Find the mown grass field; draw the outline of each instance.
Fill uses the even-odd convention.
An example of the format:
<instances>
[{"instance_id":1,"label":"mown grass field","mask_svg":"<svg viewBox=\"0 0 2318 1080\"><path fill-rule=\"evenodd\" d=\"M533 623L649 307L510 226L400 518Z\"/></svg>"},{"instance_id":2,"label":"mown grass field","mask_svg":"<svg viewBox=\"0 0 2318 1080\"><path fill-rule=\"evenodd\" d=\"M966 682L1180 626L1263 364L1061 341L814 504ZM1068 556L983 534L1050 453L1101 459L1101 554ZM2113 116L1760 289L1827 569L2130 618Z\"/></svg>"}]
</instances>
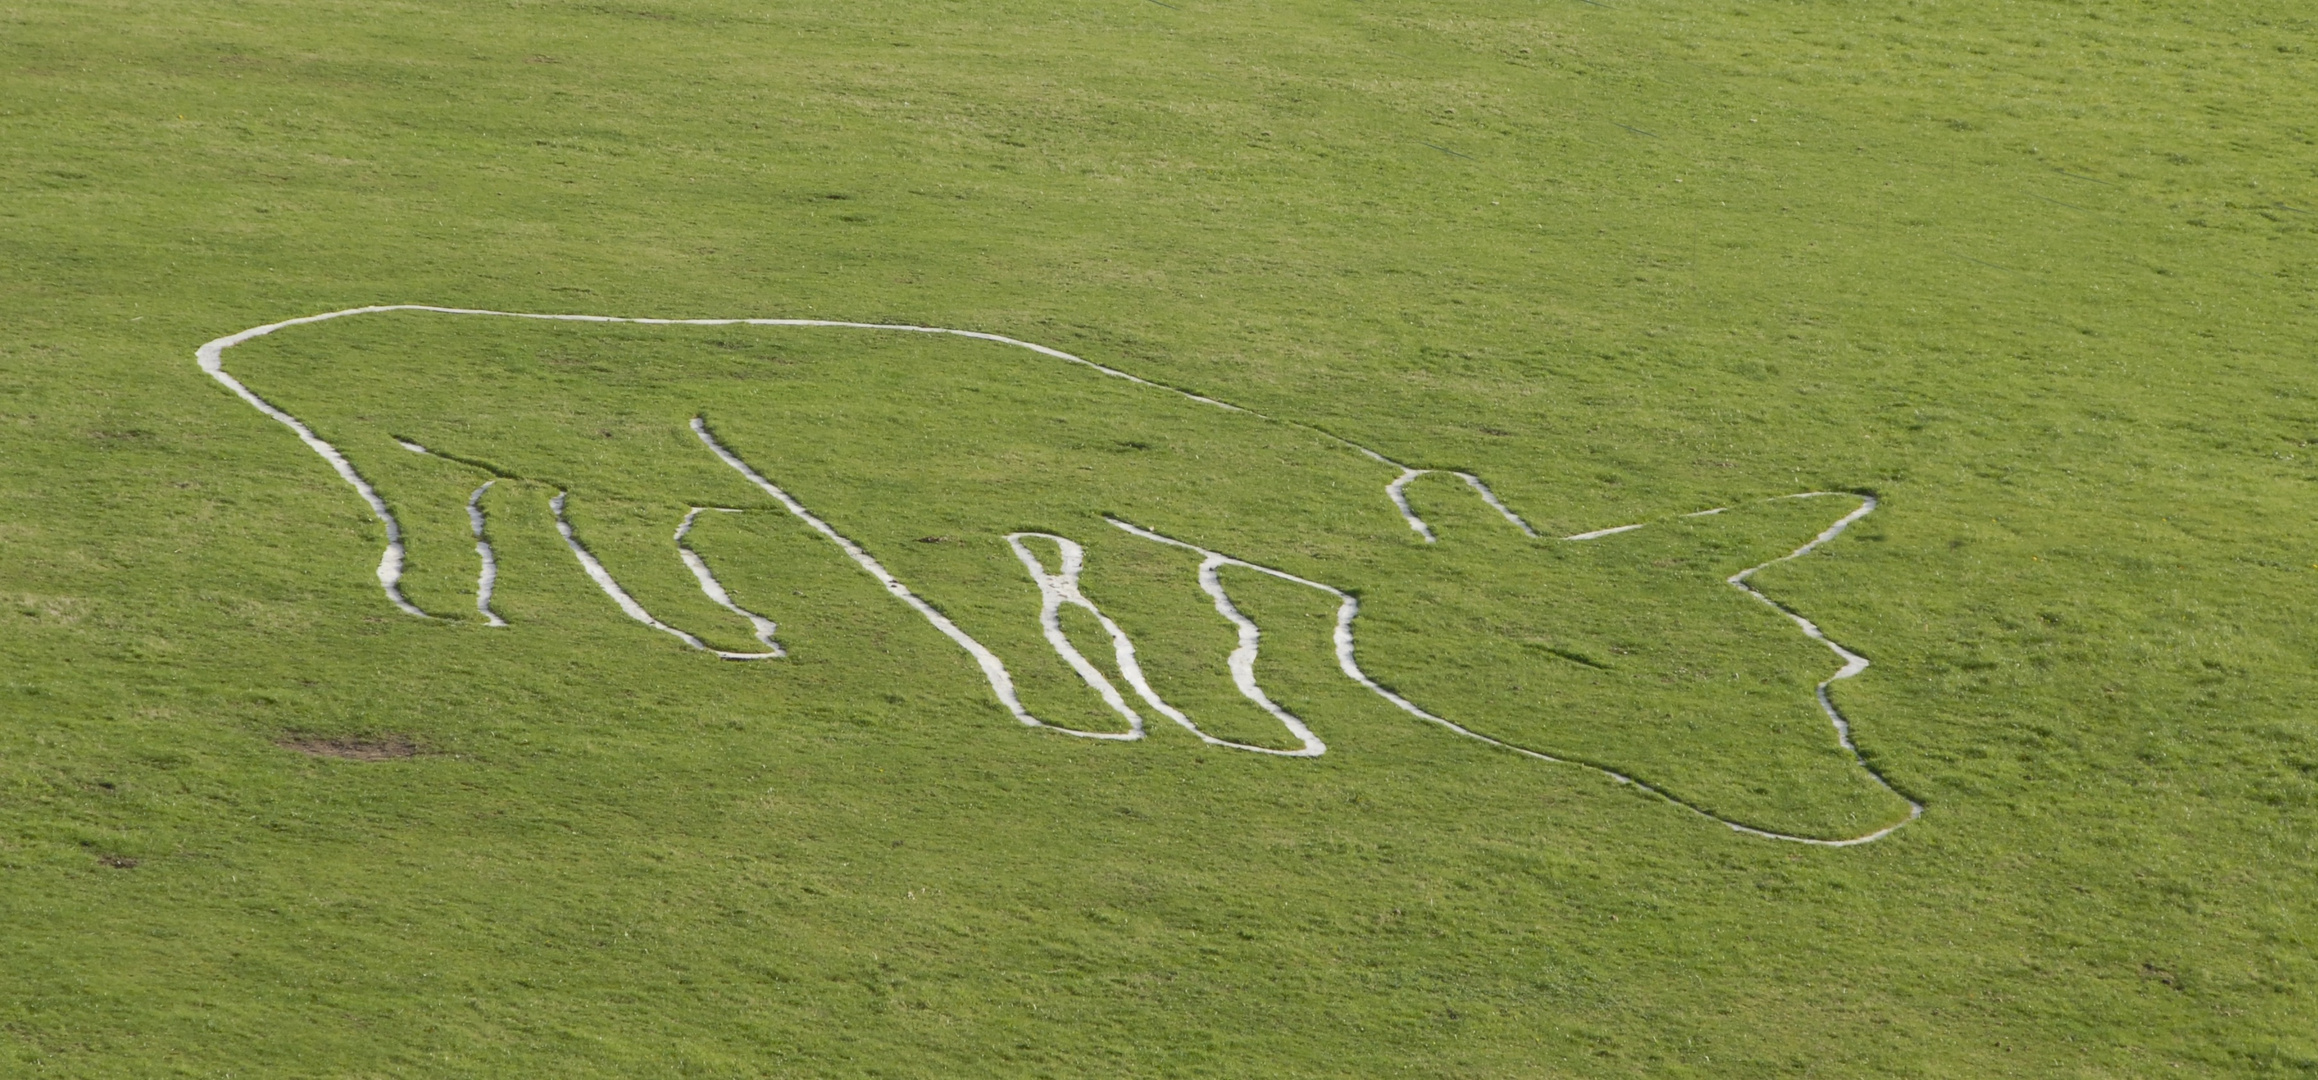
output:
<instances>
[{"instance_id":1,"label":"mown grass field","mask_svg":"<svg viewBox=\"0 0 2318 1080\"><path fill-rule=\"evenodd\" d=\"M2306 1076L2318 1071L2318 19L2291 3L723 3L0 5L0 1073L29 1076ZM1117 725L1050 652L1039 652L1037 594L1000 536L1046 530L1086 543L1088 591L1127 624L1180 701L1228 738L1278 743L1216 663L1231 633L1191 581L1195 559L1117 533L1106 513L1359 591L1361 662L1393 687L1478 730L1642 778L1731 820L1817 837L1847 836L1905 816L1831 741L1810 689L1834 662L1771 612L1721 582L1808 539L1854 502L1762 500L1805 490L1872 493L1882 501L1824 549L1755 583L1875 665L1834 689L1865 756L1925 816L1872 844L1842 850L1737 834L1574 765L1547 765L1427 727L1335 673L1325 632L1333 601L1225 570L1234 597L1265 629L1266 684L1330 745L1309 761L1206 748L1172 725L1105 744L1022 728L971 661L844 557L703 453L684 425L699 416L1019 668L1024 701L1074 726ZM394 446L396 437L489 463L506 476L487 498L511 627L402 615L381 595L379 521L293 434L195 366L200 343L277 319L383 302L628 316L804 317L973 328L1064 350L1276 419L1228 414L986 342L771 328L636 328L405 314L293 328L227 354L227 365L341 446L404 515L410 598L430 612L472 610L466 499L492 473ZM582 575L553 528L549 497L654 610L743 649L747 626L718 619L664 542L688 506L741 508L694 539L740 600L767 612L791 655L734 664L686 648L624 616ZM1472 471L1548 536L1657 521L1585 544L1529 540L1437 473L1408 488L1442 540L1425 546L1383 494L1391 471L1315 432L1422 467ZM419 751L342 761L299 751L330 739Z\"/></svg>"}]
</instances>

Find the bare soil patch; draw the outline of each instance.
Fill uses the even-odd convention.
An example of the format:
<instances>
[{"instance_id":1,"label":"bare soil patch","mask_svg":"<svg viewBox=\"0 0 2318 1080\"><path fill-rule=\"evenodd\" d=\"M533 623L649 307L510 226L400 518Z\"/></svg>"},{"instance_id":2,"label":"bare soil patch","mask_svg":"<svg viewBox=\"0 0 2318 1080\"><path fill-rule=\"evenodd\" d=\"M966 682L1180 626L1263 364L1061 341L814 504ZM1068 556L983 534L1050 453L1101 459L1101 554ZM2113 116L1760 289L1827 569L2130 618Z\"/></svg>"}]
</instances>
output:
<instances>
[{"instance_id":1,"label":"bare soil patch","mask_svg":"<svg viewBox=\"0 0 2318 1080\"><path fill-rule=\"evenodd\" d=\"M417 756L421 751L413 741L404 736L390 735L371 737L344 736L338 737L304 736L284 736L276 744L314 757L324 757L360 761L380 761L405 759Z\"/></svg>"}]
</instances>

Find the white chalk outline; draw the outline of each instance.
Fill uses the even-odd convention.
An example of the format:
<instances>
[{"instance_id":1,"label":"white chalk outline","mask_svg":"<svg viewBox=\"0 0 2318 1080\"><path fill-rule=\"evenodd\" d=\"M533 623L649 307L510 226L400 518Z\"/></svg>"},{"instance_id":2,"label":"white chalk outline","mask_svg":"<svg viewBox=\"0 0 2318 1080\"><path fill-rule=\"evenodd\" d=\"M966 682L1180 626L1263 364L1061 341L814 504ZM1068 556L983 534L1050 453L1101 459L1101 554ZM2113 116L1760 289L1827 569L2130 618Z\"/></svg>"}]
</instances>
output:
<instances>
[{"instance_id":1,"label":"white chalk outline","mask_svg":"<svg viewBox=\"0 0 2318 1080\"><path fill-rule=\"evenodd\" d=\"M467 507L480 565L476 599L477 611L485 617L489 627L505 627L509 624L491 608L490 603L496 585L497 567L494 549L487 540L485 512L481 504L483 497L498 480L494 478L485 482L472 493Z\"/></svg>"},{"instance_id":2,"label":"white chalk outline","mask_svg":"<svg viewBox=\"0 0 2318 1080\"><path fill-rule=\"evenodd\" d=\"M708 429L703 418L697 416L689 423L698 438L722 461L781 503L790 513L827 538L882 585L891 594L917 612L974 658L999 700L1022 725L1043 728L1090 737L1112 737L1103 733L1086 733L1047 724L1029 713L1022 705L1007 672L997 656L954 624L948 617L909 590L876 559L766 478L718 441Z\"/></svg>"},{"instance_id":3,"label":"white chalk outline","mask_svg":"<svg viewBox=\"0 0 2318 1080\"><path fill-rule=\"evenodd\" d=\"M1185 714L1161 698L1142 672L1132 644L1124 632L1085 597L1076 584L1084 565L1083 548L1075 542L1052 533L1020 532L1005 537L1040 588L1042 597L1041 623L1054 649L1131 724L1132 734L1116 738L1141 738L1142 719L1123 703L1102 673L1086 660L1069 641L1058 620L1061 604L1075 605L1093 614L1113 640L1115 658L1122 675L1145 702L1207 744L1276 756L1309 757L1322 755L1327 748L1300 719L1271 700L1254 680L1254 665L1260 646L1260 629L1233 606L1214 571L1227 560L1215 555L1200 566L1199 580L1220 613L1238 629L1238 644L1226 661L1236 687L1243 696L1283 724L1301 745L1292 750L1225 740L1205 732ZM1062 572L1052 574L1021 541L1024 537L1053 541L1061 552ZM1188 547L1112 519L1112 523L1139 536Z\"/></svg>"},{"instance_id":4,"label":"white chalk outline","mask_svg":"<svg viewBox=\"0 0 2318 1080\"><path fill-rule=\"evenodd\" d=\"M700 508L694 508L677 532L680 554L691 557L684 560L694 569L703 590L710 598L747 619L759 630L759 640L771 647L771 652L746 653L716 649L694 635L659 621L618 584L609 572L578 537L565 512L569 492L560 490L549 500L557 529L589 577L630 617L636 621L674 636L693 649L711 653L720 659L742 661L778 658L786 654L769 638L771 622L734 605L698 557L680 542Z\"/></svg>"},{"instance_id":5,"label":"white chalk outline","mask_svg":"<svg viewBox=\"0 0 2318 1080\"><path fill-rule=\"evenodd\" d=\"M1125 741L1139 740L1145 735L1143 718L1128 705L1106 675L1074 647L1060 623L1060 608L1068 603L1092 614L1112 639L1115 664L1141 697L1172 714L1143 679L1131 642L1125 632L1081 593L1076 583L1084 564L1083 547L1066 538L1048 533L1016 532L1004 537L1039 589L1043 600L1039 619L1047 641L1065 661L1112 709L1128 720L1129 731L1116 733L1063 729L1084 737ZM1060 573L1048 573L1041 560L1022 543L1023 538L1040 538L1056 543L1063 565Z\"/></svg>"},{"instance_id":6,"label":"white chalk outline","mask_svg":"<svg viewBox=\"0 0 2318 1080\"><path fill-rule=\"evenodd\" d=\"M742 652L716 649L694 635L672 627L656 619L624 589L578 538L564 511L567 493L560 491L549 502L559 531L586 573L631 618L677 637L690 648L711 653L721 659L743 661L782 658L787 654L774 638L778 625L771 620L737 605L697 552L684 542L700 513L710 510L728 513L744 512L733 508L692 506L672 536L680 557L695 578L703 593L712 601L748 621L757 640L770 651ZM510 625L489 606L498 577L495 553L486 536L486 514L480 502L500 477L495 477L474 490L466 504L480 565L477 589L477 609L490 628ZM465 465L410 440L392 436L394 442L408 451Z\"/></svg>"},{"instance_id":7,"label":"white chalk outline","mask_svg":"<svg viewBox=\"0 0 2318 1080\"><path fill-rule=\"evenodd\" d=\"M505 627L510 625L489 606L496 585L497 565L494 550L487 540L485 512L481 504L483 497L497 481L496 477L485 482L471 493L466 507L479 561L476 607L489 627ZM425 456L440 457L423 445L398 437L389 436L401 448Z\"/></svg>"},{"instance_id":8,"label":"white chalk outline","mask_svg":"<svg viewBox=\"0 0 2318 1080\"><path fill-rule=\"evenodd\" d=\"M1229 605L1213 568L1225 565L1238 566L1328 593L1340 601L1333 640L1339 668L1346 676L1411 715L1477 741L1544 762L1580 766L1650 794L1740 833L1761 838L1829 847L1855 846L1878 840L1921 816L1922 805L1895 790L1863 760L1848 739L1848 728L1825 693L1826 681L1819 684L1819 701L1836 723L1841 741L1856 762L1885 789L1909 804L1908 818L1862 836L1833 840L1782 833L1750 826L1713 813L1663 789L1594 762L1554 756L1479 733L1426 710L1376 682L1358 666L1351 627L1360 607L1357 598L1339 589L1289 573L1225 555L1111 517L1112 524L1136 536L1202 554L1200 582L1217 599L1219 610ZM1865 668L1867 662L1816 633L1816 628L1744 584L1743 578L1768 565L1798 557L1833 536L1873 508L1873 499L1796 552L1737 574L1731 581L1809 628L1807 632L1854 662L1828 681L1848 677ZM1253 668L1252 624L1235 618L1243 627L1243 644Z\"/></svg>"},{"instance_id":9,"label":"white chalk outline","mask_svg":"<svg viewBox=\"0 0 2318 1080\"><path fill-rule=\"evenodd\" d=\"M714 507L691 507L673 536L680 557L695 577L703 593L712 601L747 620L751 625L755 638L770 651L759 653L720 653L721 658L746 660L782 658L787 655L775 639L777 625L773 620L739 606L709 569L705 560L684 541L700 514L709 511L736 514L745 512L736 508Z\"/></svg>"},{"instance_id":10,"label":"white chalk outline","mask_svg":"<svg viewBox=\"0 0 2318 1080\"><path fill-rule=\"evenodd\" d=\"M1861 836L1836 840L1777 833L1723 818L1649 784L1598 764L1552 756L1472 731L1415 705L1366 676L1355 660L1351 627L1359 601L1342 590L1259 564L1240 560L1112 518L1111 523L1134 536L1200 553L1200 584L1241 637L1228 662L1239 690L1296 734L1304 746L1292 752L1211 738L1149 689L1124 634L1076 589L1078 545L1052 533L1017 533L1007 537L1041 589L1050 644L1132 725L1127 733L1084 732L1045 723L1025 711L999 658L912 592L871 556L715 440L699 416L690 425L709 450L824 536L976 660L1001 702L1022 724L1089 738L1131 740L1143 736L1142 721L1099 671L1072 647L1059 625L1059 604L1072 602L1092 611L1112 636L1122 674L1148 703L1211 744L1283 756L1316 756L1326 749L1300 720L1265 696L1253 678L1261 631L1228 600L1217 570L1234 565L1327 592L1340 600L1334 640L1341 671L1405 712L1475 740L1545 762L1581 765L1750 836L1829 847L1855 847L1887 836L1922 816L1923 805L1898 791L1856 749L1848 721L1831 701L1828 686L1867 669L1869 661L1825 636L1816 625L1761 593L1747 580L1760 569L1808 554L1877 507L1872 496L1808 543L1786 555L1736 573L1725 580L1785 616L1844 660L1840 670L1816 686L1816 697L1854 763L1910 807L1906 819ZM1406 499L1407 483L1431 472L1449 471L1472 487L1491 507L1530 538L1540 535L1471 472L1410 467L1320 428L1276 419L1219 400L1157 383L1050 347L993 333L927 326L816 319L669 319L513 312L428 305L373 305L284 320L213 339L196 350L199 367L242 399L292 430L360 494L385 527L388 542L376 574L389 600L408 614L428 618L398 590L405 553L399 524L382 498L339 451L300 421L264 400L222 369L223 350L284 328L357 315L405 311L557 321L640 325L825 327L949 335L1012 345L1201 403L1310 430L1400 471L1385 491L1408 525L1429 545L1438 539ZM734 654L710 649L696 637L655 620L619 586L579 541L563 512L567 493L560 491L551 501L558 529L591 578L632 618L724 658L751 659L781 655L766 635L759 635L776 653ZM695 508L677 532L678 545L711 597L755 623L761 618L733 605L681 540L701 508ZM1054 540L1065 554L1065 574L1052 576L1018 541L1027 535ZM1647 522L1575 534L1563 540L1586 541L1641 529ZM480 488L469 502L481 544ZM1781 498L1815 498L1839 493L1807 492ZM425 448L397 439L407 449L428 454ZM1721 513L1720 507L1684 516Z\"/></svg>"},{"instance_id":11,"label":"white chalk outline","mask_svg":"<svg viewBox=\"0 0 2318 1080\"><path fill-rule=\"evenodd\" d=\"M1476 475L1465 472L1456 472L1455 475L1464 481L1477 492L1487 505L1499 512L1507 521L1515 526L1530 538L1540 538L1540 534L1523 519L1503 503L1489 487Z\"/></svg>"},{"instance_id":12,"label":"white chalk outline","mask_svg":"<svg viewBox=\"0 0 2318 1080\"><path fill-rule=\"evenodd\" d=\"M1737 572L1724 581L1794 622L1806 636L1826 646L1844 662L1837 672L1815 685L1814 696L1844 749L1858 767L1886 791L1905 802L1909 809L1907 818L1874 832L1839 842L1770 833L1717 818L1740 832L1825 846L1849 846L1876 841L1922 816L1924 805L1896 788L1867 761L1852 739L1849 721L1831 699L1830 684L1859 675L1870 666L1869 660L1827 637L1814 623L1759 591L1750 582L1752 576L1767 567L1802 557L1836 537L1881 505L1875 496L1856 493L1813 491L1776 497L1766 502L1827 497L1860 498L1861 505L1832 524L1810 541L1787 554ZM1642 529L1652 522L1643 522L1564 537L1566 541L1586 541ZM1687 519L1721 514L1730 508L1718 507L1679 515ZM1651 789L1656 793L1680 803L1676 797ZM1589 765L1608 774L1608 769Z\"/></svg>"}]
</instances>

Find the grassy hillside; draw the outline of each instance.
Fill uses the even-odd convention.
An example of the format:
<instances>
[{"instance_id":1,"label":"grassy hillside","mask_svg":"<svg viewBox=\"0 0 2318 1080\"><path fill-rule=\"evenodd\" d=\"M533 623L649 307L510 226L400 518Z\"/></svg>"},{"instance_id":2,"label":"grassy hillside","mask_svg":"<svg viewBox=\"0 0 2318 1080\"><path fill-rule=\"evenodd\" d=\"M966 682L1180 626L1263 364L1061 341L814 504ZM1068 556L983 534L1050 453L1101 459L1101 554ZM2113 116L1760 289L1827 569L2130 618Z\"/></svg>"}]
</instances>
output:
<instances>
[{"instance_id":1,"label":"grassy hillside","mask_svg":"<svg viewBox=\"0 0 2318 1080\"><path fill-rule=\"evenodd\" d=\"M40 3L0 6L0 896L0 1072L33 1076L2299 1076L2318 1072L2318 657L2317 380L2318 21L2291 3L1467 3L627 4ZM1544 764L1425 725L1334 671L1325 595L1229 567L1222 580L1265 632L1265 685L1330 747L1312 760L1217 749L1158 719L1145 742L1094 742L1020 726L958 647L691 439L696 415L1005 657L1041 717L1089 730L1122 724L1040 644L1036 592L1002 534L1051 531L1087 545L1086 586L1219 736L1292 746L1221 674L1232 636L1193 581L1197 559L1108 529L1110 514L1359 593L1361 660L1385 685L1493 737L1622 771L1729 820L1832 839L1906 816L1833 742L1809 695L1833 657L1719 579L1806 541L1856 501L1766 502L1802 490L1873 493L1878 510L1822 549L1753 580L1875 665L1833 689L1867 761L1925 816L1879 842L1840 850L1751 837L1579 766ZM397 612L376 581L383 527L324 460L195 367L200 343L277 319L387 302L632 316L820 318L969 328L1036 342L1263 415L1233 415L995 344L780 330L543 325L399 313L285 330L227 353L235 372L344 448L406 518L411 600L445 617L473 607L466 499L485 478L508 627ZM692 541L747 605L779 621L785 660L721 662L626 618L577 568L546 506L566 489L573 522L648 606L732 649L748 628L703 601L665 538L689 506L725 505ZM1333 442L1480 478L1547 538L1650 520L1650 530L1581 543L1523 538L1445 473L1407 487L1441 543L1418 539L1383 495L1395 473Z\"/></svg>"}]
</instances>

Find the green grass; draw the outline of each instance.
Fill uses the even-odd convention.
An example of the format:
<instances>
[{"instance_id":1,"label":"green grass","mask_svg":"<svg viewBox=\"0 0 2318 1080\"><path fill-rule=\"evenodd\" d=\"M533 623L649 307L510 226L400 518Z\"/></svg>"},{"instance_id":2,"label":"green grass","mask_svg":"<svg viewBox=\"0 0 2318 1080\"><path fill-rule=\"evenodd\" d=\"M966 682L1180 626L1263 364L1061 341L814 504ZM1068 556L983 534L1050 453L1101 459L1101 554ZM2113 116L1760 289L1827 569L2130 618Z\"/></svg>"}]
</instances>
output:
<instances>
[{"instance_id":1,"label":"green grass","mask_svg":"<svg viewBox=\"0 0 2318 1080\"><path fill-rule=\"evenodd\" d=\"M0 6L0 1072L33 1076L1563 1076L2291 1076L2318 1073L2318 721L2313 721L2318 161L2311 16L2287 3L1384 3L767 6L636 4ZM1802 490L1873 491L1883 505L1825 550L1755 579L1875 665L1834 689L1870 762L1927 812L1879 843L1835 851L1745 837L1580 768L1537 763L1422 725L1333 671L1325 595L1226 569L1234 598L1266 627L1265 683L1331 746L1304 762L1206 748L1164 723L1144 743L1098 744L1017 726L962 652L690 439L694 414L1007 658L1042 717L1117 725L1035 636L1036 595L999 535L1034 528L1087 544L1087 584L1192 712L1232 739L1281 739L1219 674L1230 634L1192 585L1193 559L1110 530L1107 513L1359 592L1361 660L1380 680L1477 731L1623 770L1723 816L1810 835L1848 835L1906 812L1834 747L1808 696L1832 658L1720 578L1800 544L1852 503L1760 500ZM464 500L488 472L395 449L399 435L509 473L488 498L508 629L398 614L375 584L380 526L316 456L194 367L201 341L296 314L394 302L646 316L797 316L958 326L1036 341L1278 418L1233 416L994 344L833 331L578 327L396 313L291 329L228 352L227 367L348 449L410 527L412 599L444 614L472 605ZM560 488L582 533L653 610L736 649L747 628L700 600L664 540L688 504L749 509L702 522L695 543L747 604L778 619L789 660L721 664L625 618L576 570L545 509ZM1409 487L1442 543L1422 545L1382 498L1390 475L1315 430L1424 466L1475 471L1549 536L1650 519L1651 529L1583 544L1524 540L1446 476ZM397 762L317 760L278 744L290 737L408 737L428 752Z\"/></svg>"}]
</instances>

